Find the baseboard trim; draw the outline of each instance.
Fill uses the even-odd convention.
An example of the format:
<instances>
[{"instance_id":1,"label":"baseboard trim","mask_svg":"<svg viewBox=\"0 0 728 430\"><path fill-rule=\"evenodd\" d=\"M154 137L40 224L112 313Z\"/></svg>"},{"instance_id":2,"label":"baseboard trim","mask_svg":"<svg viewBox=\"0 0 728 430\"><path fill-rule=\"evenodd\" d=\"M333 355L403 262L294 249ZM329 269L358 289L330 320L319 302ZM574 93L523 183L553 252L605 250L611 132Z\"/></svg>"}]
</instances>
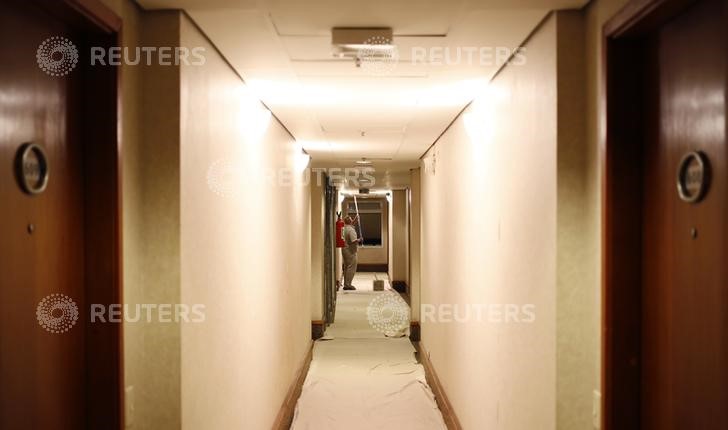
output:
<instances>
[{"instance_id":1,"label":"baseboard trim","mask_svg":"<svg viewBox=\"0 0 728 430\"><path fill-rule=\"evenodd\" d=\"M297 401L301 394L303 385L311 363L313 350L313 341L311 344L302 364L282 404L272 427L273 430L289 430L293 420Z\"/></svg>"},{"instance_id":2,"label":"baseboard trim","mask_svg":"<svg viewBox=\"0 0 728 430\"><path fill-rule=\"evenodd\" d=\"M388 264L358 264L357 267L357 272L388 272Z\"/></svg>"},{"instance_id":3,"label":"baseboard trim","mask_svg":"<svg viewBox=\"0 0 728 430\"><path fill-rule=\"evenodd\" d=\"M322 320L312 320L311 322L312 338L314 341L323 337L325 330L325 322Z\"/></svg>"},{"instance_id":4,"label":"baseboard trim","mask_svg":"<svg viewBox=\"0 0 728 430\"><path fill-rule=\"evenodd\" d=\"M419 342L420 340L420 325L419 321L411 321L410 326L410 335L409 337L412 342Z\"/></svg>"},{"instance_id":5,"label":"baseboard trim","mask_svg":"<svg viewBox=\"0 0 728 430\"><path fill-rule=\"evenodd\" d=\"M431 388L448 430L462 430L462 427L458 419L432 364L421 342L413 342L417 350L419 361L424 366L427 381Z\"/></svg>"}]
</instances>

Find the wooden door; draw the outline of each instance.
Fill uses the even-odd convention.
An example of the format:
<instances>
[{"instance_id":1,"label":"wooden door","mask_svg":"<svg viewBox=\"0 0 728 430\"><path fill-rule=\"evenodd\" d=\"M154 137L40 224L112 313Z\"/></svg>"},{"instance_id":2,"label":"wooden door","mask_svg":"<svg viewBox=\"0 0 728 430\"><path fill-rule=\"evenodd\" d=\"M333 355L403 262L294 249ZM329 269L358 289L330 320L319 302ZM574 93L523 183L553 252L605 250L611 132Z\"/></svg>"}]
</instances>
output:
<instances>
[{"instance_id":1,"label":"wooden door","mask_svg":"<svg viewBox=\"0 0 728 430\"><path fill-rule=\"evenodd\" d=\"M652 67L647 66L648 78L655 86L646 105L652 109L645 155L643 227L642 377L642 420L644 429L728 429L728 235L728 219L726 163L726 56L727 52L725 3L720 0L704 0L692 6L657 30L650 43ZM681 198L678 191L678 170L685 156L694 151L702 153L708 166L700 174L698 153L684 160L686 168L693 162L696 175L692 192L696 194L701 183L709 188L702 201L690 202L690 190Z\"/></svg>"},{"instance_id":2,"label":"wooden door","mask_svg":"<svg viewBox=\"0 0 728 430\"><path fill-rule=\"evenodd\" d=\"M728 4L723 0L632 0L604 25L603 111L605 127L602 158L604 173L603 204L603 428L612 430L643 429L728 429L728 195L726 169L726 103L728 75Z\"/></svg>"},{"instance_id":3,"label":"wooden door","mask_svg":"<svg viewBox=\"0 0 728 430\"><path fill-rule=\"evenodd\" d=\"M31 6L11 2L0 5L0 26L3 34L0 52L4 64L0 71L0 116L4 125L0 128L0 200L2 207L0 226L0 280L0 429L34 428L75 429L84 428L84 400L85 312L77 312L84 308L84 268L83 151L78 122L79 118L77 90L78 75L50 76L37 65L36 53L42 41L55 36L73 38L72 30L59 21ZM44 191L35 195L24 192L15 176L14 168L19 148L27 143L38 144L45 151L48 168L48 182ZM38 319L50 315L53 319L44 328Z\"/></svg>"},{"instance_id":4,"label":"wooden door","mask_svg":"<svg viewBox=\"0 0 728 430\"><path fill-rule=\"evenodd\" d=\"M0 3L0 113L0 429L44 429L121 428L121 326L88 323L88 303L121 303L119 246L120 210L118 178L119 154L117 127L117 69L88 67L87 47L116 45L121 20L95 0L79 2L6 0ZM49 176L44 190L39 186L46 170ZM24 160L18 151L33 144ZM77 56L75 63L63 60ZM18 171L16 165L26 166Z\"/></svg>"}]
</instances>

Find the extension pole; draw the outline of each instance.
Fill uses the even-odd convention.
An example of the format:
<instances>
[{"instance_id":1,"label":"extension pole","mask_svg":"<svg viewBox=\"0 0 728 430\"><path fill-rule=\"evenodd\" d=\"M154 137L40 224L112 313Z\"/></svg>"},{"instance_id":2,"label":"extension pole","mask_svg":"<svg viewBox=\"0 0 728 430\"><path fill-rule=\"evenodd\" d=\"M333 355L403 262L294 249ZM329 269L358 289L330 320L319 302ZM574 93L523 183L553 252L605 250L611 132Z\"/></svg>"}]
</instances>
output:
<instances>
[{"instance_id":1,"label":"extension pole","mask_svg":"<svg viewBox=\"0 0 728 430\"><path fill-rule=\"evenodd\" d=\"M356 194L353 195L354 198L355 206L357 214L357 222L359 227L360 237L362 240L362 246L364 240L363 235L363 231L361 225L361 220L359 212L358 202L357 201Z\"/></svg>"}]
</instances>

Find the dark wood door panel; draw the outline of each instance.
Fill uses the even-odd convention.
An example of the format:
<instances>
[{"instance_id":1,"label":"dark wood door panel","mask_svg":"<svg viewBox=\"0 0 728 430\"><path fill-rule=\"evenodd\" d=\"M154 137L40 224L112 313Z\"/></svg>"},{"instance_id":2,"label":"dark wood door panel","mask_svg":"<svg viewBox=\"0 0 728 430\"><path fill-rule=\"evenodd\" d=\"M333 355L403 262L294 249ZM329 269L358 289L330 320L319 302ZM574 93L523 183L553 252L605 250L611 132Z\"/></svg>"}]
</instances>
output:
<instances>
[{"instance_id":1,"label":"dark wood door panel","mask_svg":"<svg viewBox=\"0 0 728 430\"><path fill-rule=\"evenodd\" d=\"M645 161L643 264L642 354L642 415L644 429L722 429L728 427L728 355L727 318L728 313L726 263L728 259L725 246L728 235L726 201L726 129L725 106L726 82L726 57L724 1L706 0L697 3L661 28L650 46L656 50L654 74L646 75L656 87L655 98L646 104L656 109L655 121L648 126L657 132L647 134ZM710 161L713 181L704 200L698 203L684 202L679 198L676 185L677 170L683 156L692 151L702 151Z\"/></svg>"},{"instance_id":2,"label":"dark wood door panel","mask_svg":"<svg viewBox=\"0 0 728 430\"><path fill-rule=\"evenodd\" d=\"M603 206L603 428L610 429L728 429L728 208L728 178L726 174L726 96L728 44L728 4L723 0L632 0L605 24L603 82L605 131L602 158L604 171ZM678 167L685 153L701 150L712 166L710 192L698 204L682 201L677 190Z\"/></svg>"},{"instance_id":3,"label":"dark wood door panel","mask_svg":"<svg viewBox=\"0 0 728 430\"><path fill-rule=\"evenodd\" d=\"M71 29L33 5L5 1L0 8L0 50L3 66L0 71L0 197L2 220L0 224L0 413L0 429L31 428L82 429L85 421L84 312L80 312L75 326L66 333L51 333L40 326L36 317L36 308L43 297L60 293L72 298L80 310L84 307L83 149L78 127L73 124L80 116L71 93L77 89L77 76L52 77L39 68L36 61L36 51L41 42L52 36L72 37ZM44 193L29 196L21 190L15 178L13 166L18 148L28 142L40 144L45 150L50 168L50 179Z\"/></svg>"}]
</instances>

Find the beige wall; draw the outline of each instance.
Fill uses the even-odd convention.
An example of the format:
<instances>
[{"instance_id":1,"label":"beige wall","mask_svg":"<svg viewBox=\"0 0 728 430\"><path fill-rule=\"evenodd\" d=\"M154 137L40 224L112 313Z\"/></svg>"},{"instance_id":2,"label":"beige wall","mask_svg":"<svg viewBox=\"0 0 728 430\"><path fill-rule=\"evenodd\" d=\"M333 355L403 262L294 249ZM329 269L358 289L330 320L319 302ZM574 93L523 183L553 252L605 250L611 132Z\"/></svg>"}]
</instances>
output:
<instances>
[{"instance_id":1,"label":"beige wall","mask_svg":"<svg viewBox=\"0 0 728 430\"><path fill-rule=\"evenodd\" d=\"M410 212L410 250L409 257L410 285L412 316L412 321L419 321L420 315L421 261L421 169L417 168L410 171L410 193L411 197Z\"/></svg>"},{"instance_id":2,"label":"beige wall","mask_svg":"<svg viewBox=\"0 0 728 430\"><path fill-rule=\"evenodd\" d=\"M142 176L143 218L139 227L143 237L142 290L137 299L144 303L180 303L180 185L179 181L180 169L179 137L180 133L179 105L179 74L176 67L152 66L142 70L143 153L140 166ZM127 324L126 330L131 349L127 355L135 354L135 360L129 364L140 372L134 376L133 411L130 415L134 428L151 428L161 425L167 428L178 428L180 424L180 362L180 328L174 324L153 323L149 324ZM142 46L173 46L178 43L179 23L178 14L174 12L159 12L142 15ZM126 303L134 303L134 297L125 296Z\"/></svg>"},{"instance_id":3,"label":"beige wall","mask_svg":"<svg viewBox=\"0 0 728 430\"><path fill-rule=\"evenodd\" d=\"M572 430L591 428L593 424L592 409L595 391L601 390L601 252L601 200L599 152L599 78L601 70L601 34L604 22L626 4L628 0L594 0L582 11L560 12L557 17L559 24L558 90L559 94L558 207L558 247L557 376L557 424L559 429Z\"/></svg>"},{"instance_id":4,"label":"beige wall","mask_svg":"<svg viewBox=\"0 0 728 430\"><path fill-rule=\"evenodd\" d=\"M178 150L179 118L165 112L179 112L179 98L171 91L178 87L179 79L174 67L121 66L121 129L123 168L122 174L123 226L122 250L123 254L124 302L133 305L147 303L175 303L179 301L180 262L179 255L179 155ZM163 323L131 323L124 326L124 380L127 404L127 427L137 429L174 429L180 427L180 338L178 325ZM144 13L134 2L126 0L101 0L123 20L122 45L134 47L176 43L179 25L169 13Z\"/></svg>"},{"instance_id":5,"label":"beige wall","mask_svg":"<svg viewBox=\"0 0 728 430\"><path fill-rule=\"evenodd\" d=\"M389 263L389 276L392 281L398 281L407 282L408 274L408 261L407 250L408 246L407 227L407 190L392 190L392 197L389 235L390 239Z\"/></svg>"},{"instance_id":6,"label":"beige wall","mask_svg":"<svg viewBox=\"0 0 728 430\"><path fill-rule=\"evenodd\" d=\"M582 301L575 301L574 308L579 310L580 318L574 322L587 330L582 338L589 352L583 355L584 365L589 367L591 375L586 375L594 388L601 390L601 270L601 190L600 137L604 131L600 119L604 105L600 101L600 86L599 81L602 69L602 29L607 20L628 3L628 0L593 0L582 12L585 34L584 38L585 80L585 135L586 151L584 158L587 167L585 177L584 246L583 251L588 257L588 263L591 273L580 284ZM577 429L580 421L572 414L565 414L566 418L573 415L574 419L564 423L564 429ZM586 388L584 382L575 386Z\"/></svg>"},{"instance_id":7,"label":"beige wall","mask_svg":"<svg viewBox=\"0 0 728 430\"><path fill-rule=\"evenodd\" d=\"M562 429L577 429L590 428L592 419L592 391L598 388L593 378L597 370L598 336L594 336L597 322L593 300L596 289L598 268L595 264L596 240L590 229L592 220L589 216L590 193L586 186L589 166L586 161L588 148L585 142L586 132L584 111L585 102L584 20L581 11L563 11L557 13L558 66L558 113L557 264L557 428Z\"/></svg>"},{"instance_id":8,"label":"beige wall","mask_svg":"<svg viewBox=\"0 0 728 430\"><path fill-rule=\"evenodd\" d=\"M592 428L592 410L595 390L600 391L601 318L600 231L601 222L599 146L600 126L599 79L601 71L601 29L607 19L626 4L628 0L596 0L581 11L559 12L553 15L528 43L528 62L525 67L508 67L494 80L495 88L511 102L525 108L528 97L525 88L542 104L554 89L558 95L557 104L535 116L533 109L518 109L507 114L491 112L494 120L485 122L493 127L482 141L492 143L472 151L479 160L503 160L504 144L513 145L514 141L502 137L501 128L514 127L528 134L554 119L556 126L555 160L537 153L515 157L529 180L544 178L539 197L548 197L548 204L531 211L531 215L546 227L541 233L555 229L555 285L550 276L535 284L533 288L545 289L549 295L544 303L550 308L538 307L537 322L553 328L543 335L555 339L555 357L549 354L543 361L549 365L553 359L556 392L547 389L535 409L554 414L557 429L577 429ZM447 252L461 242L457 232L438 233L443 236L452 233L455 237L431 242L433 217L439 219L443 214L428 209L436 179L446 167L445 160L454 155L442 141L426 155L437 158L435 175L423 171L422 303L428 303L430 295L438 291L430 285L436 269L428 268L430 247L450 242ZM486 216L486 225L492 215L499 219L498 240L503 247L504 218L521 199L532 198L514 183L509 171L496 164L493 169L499 170L498 185L512 192L505 199L485 188L478 191L494 202L468 205L467 210ZM425 324L423 330L424 345L436 356L430 343L444 343L451 348L469 331L469 327L449 328L434 327L434 332ZM526 275L551 263L547 254L542 254L543 259L520 257ZM556 185L530 163L541 160L541 164L555 162ZM498 264L515 263L520 259L503 249L492 257ZM510 274L504 273L502 287L517 288L517 278L524 276L515 271ZM464 391L456 377L448 375L443 382L449 390ZM455 204L456 198L438 197L438 204L460 210L461 204ZM451 190L474 179L464 170L459 180L452 179ZM446 135L463 135L464 121L461 117ZM472 406L459 406L455 400L455 409L470 418ZM485 248L477 251L485 263L490 255L486 240ZM556 47L534 46L545 38L552 39ZM556 62L540 57L543 50L551 50ZM532 243L544 246L544 236L534 235ZM555 224L546 216L555 202ZM467 270L468 262L457 263L454 271ZM502 371L506 375L519 367L517 362ZM452 263L449 257L441 257L440 268ZM480 274L488 280L491 270L486 265ZM503 422L503 399L498 399L499 413ZM541 71L528 80L528 69ZM491 171L492 161L483 165L484 171ZM545 82L556 86L546 91L542 87ZM527 144L537 144L533 137L526 137ZM463 145L471 136L457 139ZM473 421L477 427L489 421ZM522 101L515 98L520 91L524 96ZM492 416L484 412L480 415L485 419ZM540 380L552 375L547 371ZM456 292L445 297L459 297ZM457 256L468 251L458 250ZM464 292L459 296L474 296ZM538 428L551 428L542 424Z\"/></svg>"},{"instance_id":9,"label":"beige wall","mask_svg":"<svg viewBox=\"0 0 728 430\"><path fill-rule=\"evenodd\" d=\"M496 77L488 94L477 99L455 122L423 159L422 184L422 282L421 301L423 305L458 305L464 314L465 306L476 304L534 304L536 317L535 323L491 323L474 318L465 322L434 323L421 314L423 344L465 429L554 429L556 422L556 157L556 22L551 17L527 43L528 60L525 66L508 68Z\"/></svg>"},{"instance_id":10,"label":"beige wall","mask_svg":"<svg viewBox=\"0 0 728 430\"><path fill-rule=\"evenodd\" d=\"M311 302L311 320L322 320L324 315L324 306L323 302L324 286L324 259L325 207L324 182L312 179L310 188L311 192Z\"/></svg>"},{"instance_id":11,"label":"beige wall","mask_svg":"<svg viewBox=\"0 0 728 430\"><path fill-rule=\"evenodd\" d=\"M203 324L182 324L182 425L186 429L270 428L289 388L310 346L310 283L311 276L310 191L302 169L296 169L296 157L302 153L292 138L259 101L250 95L242 81L189 20L183 15L181 25L181 46L206 47L206 63L203 67L181 66L181 261L182 265L181 296L183 303L205 303L207 316ZM206 180L209 170L217 160L227 160L242 174L233 176L234 194L225 196L213 194ZM293 174L291 181L269 182L261 169L289 169ZM291 214L296 214L296 223L291 222Z\"/></svg>"},{"instance_id":12,"label":"beige wall","mask_svg":"<svg viewBox=\"0 0 728 430\"><path fill-rule=\"evenodd\" d=\"M177 11L145 12L129 0L102 0L105 4L123 19L123 45L128 46L205 46L208 63L202 67L122 66L123 229L124 295L125 303L204 303L207 319L204 324L126 323L124 330L124 365L127 407L127 428L140 429L219 428L269 428L310 344L310 230L306 228L288 231L277 226L289 224L287 214L306 214L300 222L309 226L309 190L296 176L295 185L283 187L245 183L238 198L224 198L211 192L206 183L207 171L213 161L224 158L247 169L253 163L267 168L290 167L294 164L293 140L274 119L257 139L243 128L252 105L241 103L243 83L189 21ZM261 250L258 243L271 244ZM252 224L259 228L242 230Z\"/></svg>"},{"instance_id":13,"label":"beige wall","mask_svg":"<svg viewBox=\"0 0 728 430\"><path fill-rule=\"evenodd\" d=\"M387 231L387 264L388 276L392 281L392 264L391 257L393 254L393 246L392 229L388 227L393 226L393 213L392 206L393 196L390 194L389 198L387 199L389 204L388 207L389 209L386 215L387 223L388 226Z\"/></svg>"},{"instance_id":14,"label":"beige wall","mask_svg":"<svg viewBox=\"0 0 728 430\"><path fill-rule=\"evenodd\" d=\"M343 257L340 249L337 248L334 254L335 256L335 272L336 280L338 281L342 280L343 276ZM342 207L343 199L341 193L340 195L340 190L337 189L336 198L336 204L335 213L341 213L344 217Z\"/></svg>"}]
</instances>

